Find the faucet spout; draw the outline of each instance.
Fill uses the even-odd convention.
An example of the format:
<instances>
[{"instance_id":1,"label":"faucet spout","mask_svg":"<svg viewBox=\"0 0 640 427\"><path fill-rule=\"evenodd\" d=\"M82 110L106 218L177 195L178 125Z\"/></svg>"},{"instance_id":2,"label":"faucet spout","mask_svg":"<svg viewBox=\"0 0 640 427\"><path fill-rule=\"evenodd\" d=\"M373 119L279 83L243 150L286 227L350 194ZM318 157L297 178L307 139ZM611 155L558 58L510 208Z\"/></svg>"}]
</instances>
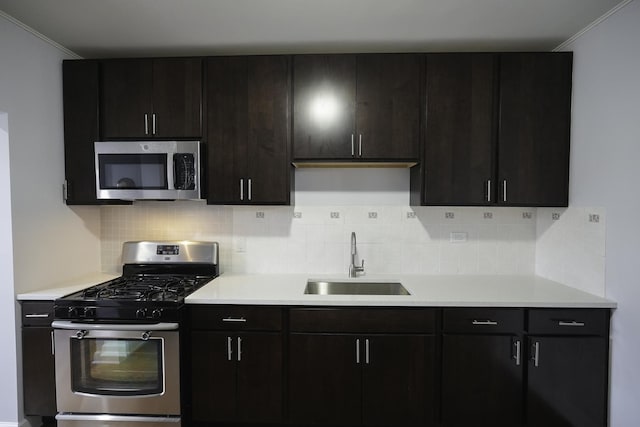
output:
<instances>
[{"instance_id":1,"label":"faucet spout","mask_svg":"<svg viewBox=\"0 0 640 427\"><path fill-rule=\"evenodd\" d=\"M349 268L349 277L356 278L359 272L364 273L364 260L361 261L361 265L359 266L356 265L357 246L356 243L356 236L355 232L352 232L351 235L350 254L351 256Z\"/></svg>"}]
</instances>

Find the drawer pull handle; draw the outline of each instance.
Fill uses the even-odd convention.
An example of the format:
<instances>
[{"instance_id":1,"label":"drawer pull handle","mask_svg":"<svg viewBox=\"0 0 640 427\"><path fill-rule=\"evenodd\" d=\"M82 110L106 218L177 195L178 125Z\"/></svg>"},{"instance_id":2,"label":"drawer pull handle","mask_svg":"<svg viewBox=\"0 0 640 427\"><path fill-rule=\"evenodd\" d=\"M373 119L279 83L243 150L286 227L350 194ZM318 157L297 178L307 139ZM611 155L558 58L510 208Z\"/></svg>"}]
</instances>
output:
<instances>
[{"instance_id":1,"label":"drawer pull handle","mask_svg":"<svg viewBox=\"0 0 640 427\"><path fill-rule=\"evenodd\" d=\"M227 337L227 351L228 361L231 361L232 359L232 339L231 337Z\"/></svg>"},{"instance_id":2,"label":"drawer pull handle","mask_svg":"<svg viewBox=\"0 0 640 427\"><path fill-rule=\"evenodd\" d=\"M558 321L558 325L560 326L575 327L584 327L585 325L585 323L584 322L572 321Z\"/></svg>"},{"instance_id":3,"label":"drawer pull handle","mask_svg":"<svg viewBox=\"0 0 640 427\"><path fill-rule=\"evenodd\" d=\"M472 323L473 325L486 326L494 326L498 325L498 322L497 321L487 320L473 320Z\"/></svg>"},{"instance_id":4,"label":"drawer pull handle","mask_svg":"<svg viewBox=\"0 0 640 427\"><path fill-rule=\"evenodd\" d=\"M51 315L49 313L45 313L43 314L27 314L26 313L25 318L47 318Z\"/></svg>"},{"instance_id":5,"label":"drawer pull handle","mask_svg":"<svg viewBox=\"0 0 640 427\"><path fill-rule=\"evenodd\" d=\"M356 355L356 364L360 364L360 339L356 339L356 349L355 347Z\"/></svg>"},{"instance_id":6,"label":"drawer pull handle","mask_svg":"<svg viewBox=\"0 0 640 427\"><path fill-rule=\"evenodd\" d=\"M236 318L229 317L221 319L224 322L229 322L244 323L248 321L243 317L237 318Z\"/></svg>"}]
</instances>

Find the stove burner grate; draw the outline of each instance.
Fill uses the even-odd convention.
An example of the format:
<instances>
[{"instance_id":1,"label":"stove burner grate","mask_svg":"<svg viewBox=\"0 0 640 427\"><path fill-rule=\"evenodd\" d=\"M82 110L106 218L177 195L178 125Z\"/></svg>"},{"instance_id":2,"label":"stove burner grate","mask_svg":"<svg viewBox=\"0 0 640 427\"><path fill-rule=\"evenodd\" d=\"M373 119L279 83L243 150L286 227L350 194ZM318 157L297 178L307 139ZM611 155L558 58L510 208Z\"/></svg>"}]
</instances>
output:
<instances>
[{"instance_id":1,"label":"stove burner grate","mask_svg":"<svg viewBox=\"0 0 640 427\"><path fill-rule=\"evenodd\" d=\"M212 279L214 277L190 276L154 275L140 275L136 276L123 276L101 284L85 289L82 293L81 298L87 300L116 300L139 301L178 301Z\"/></svg>"}]
</instances>

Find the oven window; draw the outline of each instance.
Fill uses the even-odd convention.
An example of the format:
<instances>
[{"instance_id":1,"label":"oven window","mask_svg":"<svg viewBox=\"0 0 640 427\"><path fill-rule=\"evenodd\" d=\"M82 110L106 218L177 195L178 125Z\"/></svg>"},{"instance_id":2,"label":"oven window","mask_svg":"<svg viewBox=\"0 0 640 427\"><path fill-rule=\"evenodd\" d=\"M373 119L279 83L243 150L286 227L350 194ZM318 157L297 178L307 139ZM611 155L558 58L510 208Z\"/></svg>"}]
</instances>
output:
<instances>
[{"instance_id":1,"label":"oven window","mask_svg":"<svg viewBox=\"0 0 640 427\"><path fill-rule=\"evenodd\" d=\"M151 339L147 340L133 339L100 339L84 338L71 340L71 377L73 391L83 393L114 396L153 395L162 393L164 381L162 368L163 364L162 339Z\"/></svg>"},{"instance_id":2,"label":"oven window","mask_svg":"<svg viewBox=\"0 0 640 427\"><path fill-rule=\"evenodd\" d=\"M167 172L167 154L159 153L152 154L100 154L98 158L99 162L99 167L100 189L168 189Z\"/></svg>"}]
</instances>

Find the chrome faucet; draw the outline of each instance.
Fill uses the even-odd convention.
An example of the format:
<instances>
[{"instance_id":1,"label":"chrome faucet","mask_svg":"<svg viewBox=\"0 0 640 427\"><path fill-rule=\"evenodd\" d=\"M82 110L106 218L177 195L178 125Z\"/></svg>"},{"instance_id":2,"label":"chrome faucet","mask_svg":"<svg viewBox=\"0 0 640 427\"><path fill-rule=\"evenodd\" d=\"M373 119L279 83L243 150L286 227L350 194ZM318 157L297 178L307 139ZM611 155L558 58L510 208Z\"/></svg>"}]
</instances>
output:
<instances>
[{"instance_id":1,"label":"chrome faucet","mask_svg":"<svg viewBox=\"0 0 640 427\"><path fill-rule=\"evenodd\" d=\"M351 232L351 244L350 246L351 260L349 268L349 277L356 278L359 272L364 272L364 261L363 259L360 266L355 265L357 252L356 243L356 236L355 232Z\"/></svg>"}]
</instances>

